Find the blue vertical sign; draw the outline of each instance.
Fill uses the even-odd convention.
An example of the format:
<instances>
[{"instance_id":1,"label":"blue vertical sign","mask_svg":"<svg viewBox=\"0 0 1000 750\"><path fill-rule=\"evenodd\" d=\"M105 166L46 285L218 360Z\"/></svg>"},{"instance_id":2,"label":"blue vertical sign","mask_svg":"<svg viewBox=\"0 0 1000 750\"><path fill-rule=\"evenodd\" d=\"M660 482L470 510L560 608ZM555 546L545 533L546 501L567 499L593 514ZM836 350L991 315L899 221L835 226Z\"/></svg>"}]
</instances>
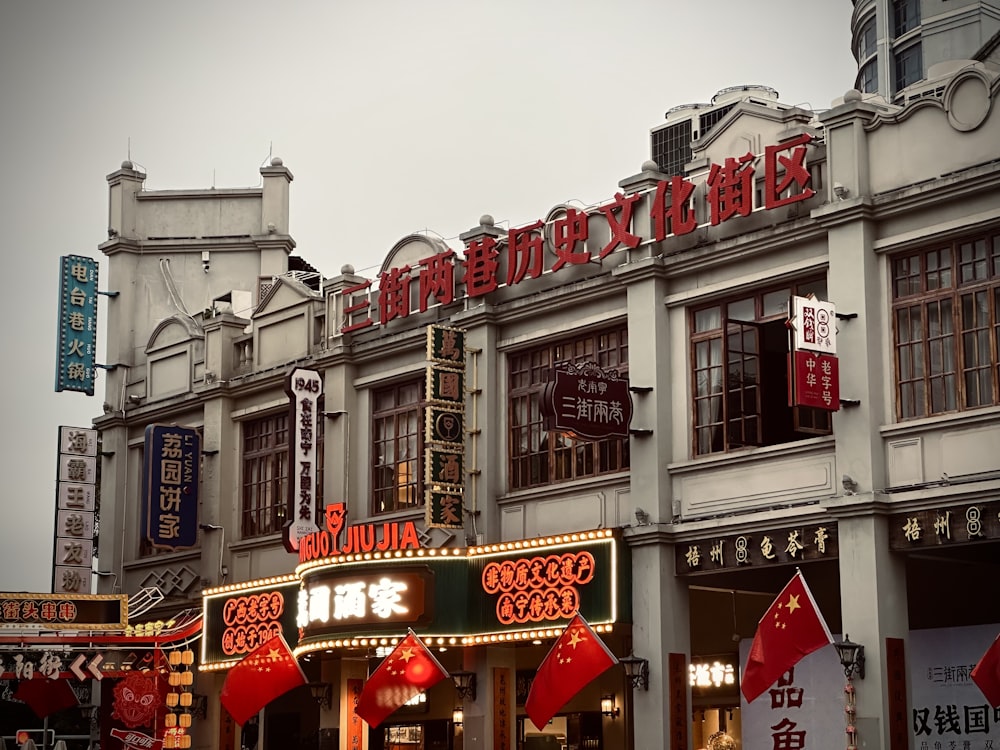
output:
<instances>
[{"instance_id":1,"label":"blue vertical sign","mask_svg":"<svg viewBox=\"0 0 1000 750\"><path fill-rule=\"evenodd\" d=\"M58 351L56 359L57 369L55 391L78 391L94 395L97 316L98 263L93 259L81 256L71 255L61 257Z\"/></svg>"},{"instance_id":2,"label":"blue vertical sign","mask_svg":"<svg viewBox=\"0 0 1000 750\"><path fill-rule=\"evenodd\" d=\"M145 431L142 494L142 525L146 538L154 547L176 549L196 546L198 525L198 504L200 453L200 437L195 429L162 425L148 425Z\"/></svg>"}]
</instances>

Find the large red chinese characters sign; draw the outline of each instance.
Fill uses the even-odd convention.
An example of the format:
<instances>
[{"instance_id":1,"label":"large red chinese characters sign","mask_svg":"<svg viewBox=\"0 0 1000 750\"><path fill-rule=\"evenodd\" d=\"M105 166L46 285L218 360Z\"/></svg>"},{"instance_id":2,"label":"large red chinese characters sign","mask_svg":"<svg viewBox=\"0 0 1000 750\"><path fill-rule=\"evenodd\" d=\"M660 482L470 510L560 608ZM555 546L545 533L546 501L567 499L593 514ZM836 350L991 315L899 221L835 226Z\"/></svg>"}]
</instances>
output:
<instances>
[{"instance_id":1,"label":"large red chinese characters sign","mask_svg":"<svg viewBox=\"0 0 1000 750\"><path fill-rule=\"evenodd\" d=\"M840 405L839 386L839 369L837 357L805 351L798 350L792 353L794 374L793 405L810 407L833 411L838 410Z\"/></svg>"},{"instance_id":2,"label":"large red chinese characters sign","mask_svg":"<svg viewBox=\"0 0 1000 750\"><path fill-rule=\"evenodd\" d=\"M749 216L755 208L755 187L763 170L764 186L761 209L770 210L813 198L806 158L812 136L806 133L765 148L762 161L751 152L710 166L702 204L696 203L696 184L680 175L656 182L655 190L648 192L648 237L638 233L636 220L647 193L616 193L612 200L587 211L568 206L553 214L559 217L547 222L537 221L502 232L493 229L469 238L461 260L451 248L410 265L393 268L379 275L376 297L372 295L372 279L342 289L344 322L340 330L345 333L407 317L414 312L424 313L431 304L447 305L459 299L462 288L468 298L482 297L505 286L509 287L571 267L600 262L618 250L633 250L644 244L688 235L701 225L716 226L733 219Z\"/></svg>"},{"instance_id":3,"label":"large red chinese characters sign","mask_svg":"<svg viewBox=\"0 0 1000 750\"><path fill-rule=\"evenodd\" d=\"M482 574L482 588L488 594L499 594L496 604L497 620L504 625L561 620L571 617L580 609L580 587L590 582L595 574L595 560L591 551L581 550L548 555L493 561L486 564Z\"/></svg>"}]
</instances>

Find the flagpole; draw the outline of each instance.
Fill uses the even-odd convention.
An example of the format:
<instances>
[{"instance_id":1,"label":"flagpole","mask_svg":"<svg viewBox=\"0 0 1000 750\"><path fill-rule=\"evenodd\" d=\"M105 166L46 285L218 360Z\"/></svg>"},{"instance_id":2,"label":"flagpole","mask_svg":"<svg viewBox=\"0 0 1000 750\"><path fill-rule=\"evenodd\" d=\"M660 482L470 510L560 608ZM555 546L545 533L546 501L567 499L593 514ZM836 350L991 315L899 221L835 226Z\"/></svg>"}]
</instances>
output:
<instances>
[{"instance_id":1,"label":"flagpole","mask_svg":"<svg viewBox=\"0 0 1000 750\"><path fill-rule=\"evenodd\" d=\"M408 634L413 636L414 638L426 652L432 661L440 670L443 673L450 678L450 672L446 669L442 665L427 646L411 628L408 628Z\"/></svg>"}]
</instances>

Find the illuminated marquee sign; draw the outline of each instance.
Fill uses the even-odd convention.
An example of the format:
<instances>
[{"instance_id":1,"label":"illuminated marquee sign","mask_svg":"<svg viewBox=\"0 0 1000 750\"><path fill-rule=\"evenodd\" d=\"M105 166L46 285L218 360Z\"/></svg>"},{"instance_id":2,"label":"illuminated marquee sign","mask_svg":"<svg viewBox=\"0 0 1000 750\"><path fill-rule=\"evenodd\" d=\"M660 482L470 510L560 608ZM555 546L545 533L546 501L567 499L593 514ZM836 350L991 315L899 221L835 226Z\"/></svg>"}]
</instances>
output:
<instances>
[{"instance_id":1,"label":"illuminated marquee sign","mask_svg":"<svg viewBox=\"0 0 1000 750\"><path fill-rule=\"evenodd\" d=\"M585 212L572 207L559 208L556 218L511 228L501 237L491 232L475 233L466 243L463 260L456 260L456 251L449 249L407 267L393 268L379 276L377 300L373 304L372 280L343 288L344 322L340 330L346 333L427 311L432 295L439 304L449 304L458 299L461 288L469 298L481 297L499 289L560 272L569 267L597 263L618 251L689 234L701 226L717 226L725 222L749 216L754 211L761 164L763 169L762 209L771 210L813 198L806 158L812 135L805 133L765 148L761 159L751 153L725 159L723 164L710 164L704 191L681 175L658 181L654 191L616 194L612 200ZM648 206L648 237L637 234L637 204L644 200ZM419 281L420 290L415 310L409 291L411 282ZM703 196L704 205L696 202L696 196Z\"/></svg>"},{"instance_id":2,"label":"illuminated marquee sign","mask_svg":"<svg viewBox=\"0 0 1000 750\"><path fill-rule=\"evenodd\" d=\"M617 573L617 561L612 538L608 537L596 544L586 539L541 550L528 549L519 554L488 555L480 558L480 588L491 604L497 624L504 628L523 625L531 626L570 619L576 611L598 610L605 618L614 611L614 598L605 598L613 587Z\"/></svg>"},{"instance_id":3,"label":"illuminated marquee sign","mask_svg":"<svg viewBox=\"0 0 1000 750\"><path fill-rule=\"evenodd\" d=\"M487 563L482 574L482 588L489 595L499 594L496 604L496 619L503 625L520 624L570 618L580 608L580 588L593 580L596 564L593 554L586 550L553 555L525 557Z\"/></svg>"},{"instance_id":4,"label":"illuminated marquee sign","mask_svg":"<svg viewBox=\"0 0 1000 750\"><path fill-rule=\"evenodd\" d=\"M300 564L295 573L303 580L297 608L300 639L295 655L336 648L380 647L410 626L417 628L427 644L444 645L509 642L528 637L533 630L562 626L578 611L596 628L604 628L628 616L628 557L621 558L616 530L603 529L551 537L466 548L425 548L344 555ZM619 580L625 580L624 596L620 593Z\"/></svg>"},{"instance_id":5,"label":"illuminated marquee sign","mask_svg":"<svg viewBox=\"0 0 1000 750\"><path fill-rule=\"evenodd\" d=\"M127 595L78 595L25 593L1 593L0 598L0 626L12 626L24 628L90 630L120 630L127 625Z\"/></svg>"},{"instance_id":6,"label":"illuminated marquee sign","mask_svg":"<svg viewBox=\"0 0 1000 750\"><path fill-rule=\"evenodd\" d=\"M296 606L300 583L293 575L279 578L248 582L237 587L225 587L209 590L204 597L204 629L202 639L202 666L228 663L241 658L280 633L292 648L298 641L298 630L295 622Z\"/></svg>"},{"instance_id":7,"label":"illuminated marquee sign","mask_svg":"<svg viewBox=\"0 0 1000 750\"><path fill-rule=\"evenodd\" d=\"M334 503L326 506L325 517L325 529L311 534L301 539L299 547L299 561L302 563L321 558L359 553L383 552L391 550L416 549L420 547L420 541L414 522L384 522L380 524L370 523L345 526L346 514L346 503Z\"/></svg>"},{"instance_id":8,"label":"illuminated marquee sign","mask_svg":"<svg viewBox=\"0 0 1000 750\"><path fill-rule=\"evenodd\" d=\"M427 595L433 588L433 575L429 568L422 566L415 568L400 568L372 573L355 571L311 577L298 594L297 625L302 628L326 625L355 627L361 625L392 623L402 625L426 624L433 616L433 598Z\"/></svg>"},{"instance_id":9,"label":"illuminated marquee sign","mask_svg":"<svg viewBox=\"0 0 1000 750\"><path fill-rule=\"evenodd\" d=\"M200 437L195 429L175 426L149 425L145 431L143 466L143 489L142 520L147 540L155 547L170 549L189 548L197 544L200 458Z\"/></svg>"}]
</instances>

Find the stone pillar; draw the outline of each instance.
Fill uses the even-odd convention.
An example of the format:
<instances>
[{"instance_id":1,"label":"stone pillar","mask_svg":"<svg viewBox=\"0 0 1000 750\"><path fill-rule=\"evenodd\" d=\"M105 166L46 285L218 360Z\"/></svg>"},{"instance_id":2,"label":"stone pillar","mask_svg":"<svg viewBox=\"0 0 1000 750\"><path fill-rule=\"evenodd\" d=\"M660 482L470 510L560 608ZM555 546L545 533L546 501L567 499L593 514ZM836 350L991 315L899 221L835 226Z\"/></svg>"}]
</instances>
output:
<instances>
[{"instance_id":1,"label":"stone pillar","mask_svg":"<svg viewBox=\"0 0 1000 750\"><path fill-rule=\"evenodd\" d=\"M874 108L860 101L859 93L851 91L845 97L845 103L822 116L827 130L829 202L811 215L828 226L828 296L842 317L837 322L837 354L840 361L841 410L835 413L836 465L843 494L827 503L827 508L838 520L840 590L843 632L865 647L866 677L855 680L859 747L889 748L889 728L883 717L890 716L885 646L886 638L907 638L908 626L905 560L890 553L884 490L887 484L885 450L879 428L894 408L886 399L885 381L891 377L891 359L885 356L882 332L890 327L884 315L885 282L881 275L882 262L873 249L877 231L868 216L871 203L869 151L865 126L875 115Z\"/></svg>"},{"instance_id":2,"label":"stone pillar","mask_svg":"<svg viewBox=\"0 0 1000 750\"><path fill-rule=\"evenodd\" d=\"M651 525L626 530L625 537L632 553L632 617L633 621L632 654L649 660L649 689L637 688L631 691L631 706L626 699L625 720L631 723L632 741L629 746L634 749L671 747L671 726L675 721L685 722L690 749L690 689L688 689L683 716L672 717L669 690L669 664L671 652L686 655L686 663L690 663L690 622L688 588L685 580L674 575L674 546L666 541L659 527Z\"/></svg>"},{"instance_id":3,"label":"stone pillar","mask_svg":"<svg viewBox=\"0 0 1000 750\"><path fill-rule=\"evenodd\" d=\"M477 689L475 702L465 699L463 706L464 712L463 727L455 747L464 750L514 750L516 746L516 707L515 703L516 659L516 646L491 646L485 648L485 660L473 661L475 655L467 656L464 668L476 672ZM508 743L505 747L495 744L494 737L496 731L494 709L499 699L505 699L508 733ZM505 670L509 676L505 696L499 696L495 688L494 672L497 668Z\"/></svg>"}]
</instances>

